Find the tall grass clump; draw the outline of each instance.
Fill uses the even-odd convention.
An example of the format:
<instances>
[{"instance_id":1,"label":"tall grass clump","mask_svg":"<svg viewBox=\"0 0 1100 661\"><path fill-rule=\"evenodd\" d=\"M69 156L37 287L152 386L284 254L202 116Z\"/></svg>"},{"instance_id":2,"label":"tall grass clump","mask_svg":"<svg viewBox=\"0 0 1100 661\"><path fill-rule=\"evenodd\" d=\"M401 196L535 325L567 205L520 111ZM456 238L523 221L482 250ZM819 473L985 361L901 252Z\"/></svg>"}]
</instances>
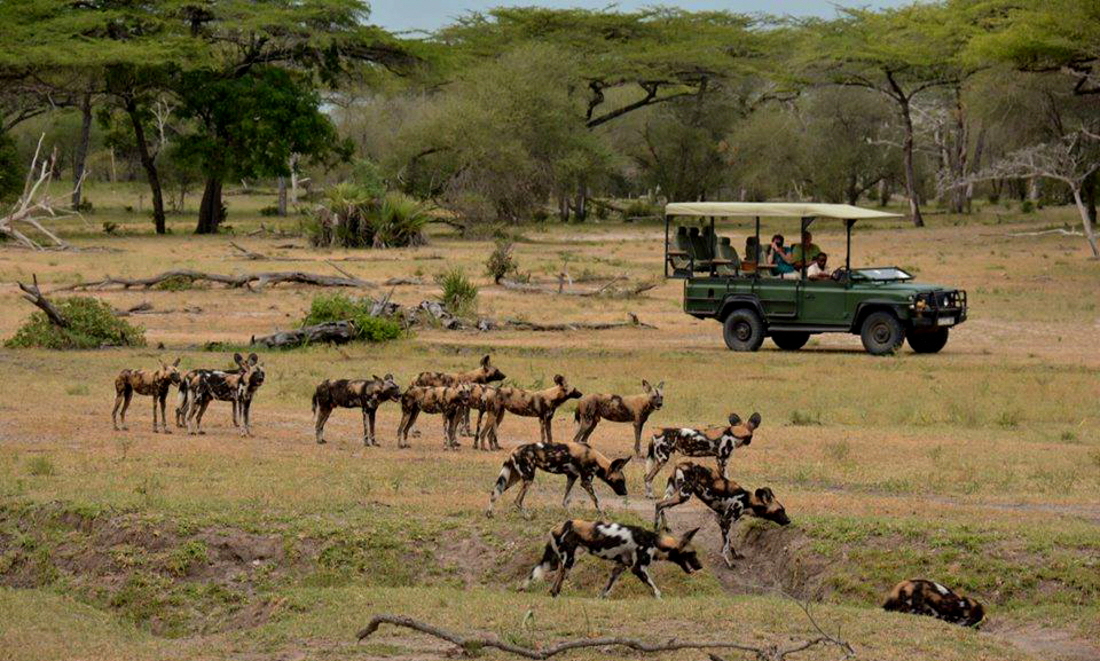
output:
<instances>
[{"instance_id":1,"label":"tall grass clump","mask_svg":"<svg viewBox=\"0 0 1100 661\"><path fill-rule=\"evenodd\" d=\"M144 328L130 324L125 320L116 316L112 308L106 303L92 297L72 297L53 301L61 316L69 322L69 327L61 328L52 324L43 311L35 311L4 345L9 348L42 348L59 350L72 349L91 349L106 346L145 346Z\"/></svg>"},{"instance_id":2,"label":"tall grass clump","mask_svg":"<svg viewBox=\"0 0 1100 661\"><path fill-rule=\"evenodd\" d=\"M459 317L468 317L475 316L477 312L478 287L469 279L461 268L456 267L437 276L436 281L442 289L440 299L443 305L453 314Z\"/></svg>"},{"instance_id":3,"label":"tall grass clump","mask_svg":"<svg viewBox=\"0 0 1100 661\"><path fill-rule=\"evenodd\" d=\"M330 322L350 320L355 324L357 340L375 343L398 339L404 330L399 322L391 318L372 316L370 312L374 302L369 299L356 299L340 293L318 295L312 300L310 311L302 322L302 327Z\"/></svg>"},{"instance_id":4,"label":"tall grass clump","mask_svg":"<svg viewBox=\"0 0 1100 661\"><path fill-rule=\"evenodd\" d=\"M400 192L387 192L375 184L340 183L326 191L325 201L305 229L313 246L337 246L355 248L381 248L414 246L426 244L424 229L431 218L426 204Z\"/></svg>"}]
</instances>

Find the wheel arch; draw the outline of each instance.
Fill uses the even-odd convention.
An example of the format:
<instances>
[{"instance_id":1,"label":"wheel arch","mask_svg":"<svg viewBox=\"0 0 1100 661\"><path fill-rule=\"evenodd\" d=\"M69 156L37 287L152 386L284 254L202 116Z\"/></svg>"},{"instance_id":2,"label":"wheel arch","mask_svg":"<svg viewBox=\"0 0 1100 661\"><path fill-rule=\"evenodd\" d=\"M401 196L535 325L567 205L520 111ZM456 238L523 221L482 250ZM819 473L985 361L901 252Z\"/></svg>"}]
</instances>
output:
<instances>
[{"instance_id":1,"label":"wheel arch","mask_svg":"<svg viewBox=\"0 0 1100 661\"><path fill-rule=\"evenodd\" d=\"M908 319L899 312L899 307L905 307L896 301L871 299L861 302L857 307L852 322L850 332L859 334L866 318L874 312L882 311L886 311L894 315L905 329L909 327Z\"/></svg>"},{"instance_id":2,"label":"wheel arch","mask_svg":"<svg viewBox=\"0 0 1100 661\"><path fill-rule=\"evenodd\" d=\"M726 297L721 304L717 318L720 322L724 322L727 317L735 310L740 309L751 309L758 315L766 328L767 324L767 319L762 306L758 297L750 294L737 294Z\"/></svg>"}]
</instances>

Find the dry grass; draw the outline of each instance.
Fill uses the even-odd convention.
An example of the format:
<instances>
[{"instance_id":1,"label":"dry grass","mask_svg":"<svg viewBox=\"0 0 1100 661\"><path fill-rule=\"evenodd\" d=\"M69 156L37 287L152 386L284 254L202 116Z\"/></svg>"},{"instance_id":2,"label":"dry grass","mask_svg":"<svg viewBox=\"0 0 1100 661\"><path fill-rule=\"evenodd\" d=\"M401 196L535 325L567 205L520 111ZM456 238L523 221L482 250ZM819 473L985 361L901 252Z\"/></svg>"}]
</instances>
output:
<instances>
[{"instance_id":1,"label":"dry grass","mask_svg":"<svg viewBox=\"0 0 1100 661\"><path fill-rule=\"evenodd\" d=\"M687 579L666 568L657 578L670 600L660 605L625 583L611 604L590 601L605 568L583 562L563 601L511 593L509 584L537 554L546 528L566 515L557 504L562 483L543 477L527 500L538 512L530 524L508 513L490 523L480 517L503 454L441 452L438 419L428 416L411 451L397 451L392 438L399 412L390 404L379 412L380 449L363 450L357 413L338 411L329 423L327 447L313 444L308 398L319 380L393 372L404 383L421 370L469 369L488 351L513 384L539 388L560 371L583 392L639 392L641 378L666 381L665 408L650 418L653 425L698 425L760 410L764 423L752 445L736 454L730 471L743 485L773 487L814 556L825 560L823 613L870 658L912 658L911 650L946 659L1023 658L995 634L1018 623L1044 623L1096 638L1100 523L1100 423L1095 415L1100 264L1087 260L1083 240L1056 236L1007 238L1006 233L1069 220L1072 212L1055 208L1034 219L985 215L966 226L936 215L924 231L865 228L854 236L855 263L895 263L916 271L918 279L968 288L973 315L938 356L867 357L855 336L819 336L799 353L725 351L717 323L693 320L681 312L679 281L666 281L640 299L611 301L516 293L479 281L481 313L550 322L620 320L630 310L659 329L560 333L421 331L413 338L378 346L322 347L263 355L268 377L252 411L257 438L235 436L224 404L211 408L206 437L152 435L148 398L135 398L129 433L112 433L109 420L116 371L182 354L184 367L228 365L228 356L198 349L212 339L237 345L300 320L316 290L290 287L254 292L211 288L97 293L119 309L149 300L160 314L141 316L151 348L67 353L0 351L0 578L21 518L50 505L110 518L124 513L183 531L225 527L350 548L387 540L382 552L340 555L330 571L257 582L243 603L280 603L259 627L230 632L186 611L214 598L180 591L178 642L164 643L156 624L108 603L63 570L38 582L36 591L0 591L0 646L21 658L214 658L301 653L315 658L437 656L441 647L420 637L395 634L356 648L346 641L372 611L408 611L452 626L482 628L527 641L635 628L679 636L717 632L737 638L749 631L799 635L805 628L790 606L767 598L728 596L752 590L708 575ZM437 228L426 248L380 252L306 249L304 239L235 237L249 249L293 262L239 259L225 237L192 237L190 216L169 238L150 237L139 214L108 208L133 198L118 190L92 190L98 213L64 228L76 245L107 247L113 252L39 253L0 248L0 281L38 276L43 289L104 276L146 276L172 267L224 272L295 269L334 273L327 259L365 280L432 275L454 266L479 275L493 243L459 241ZM610 224L582 227L525 227L513 251L521 270L548 277L562 270L644 281L660 274L663 226ZM882 614L874 606L894 581L920 575L956 585L991 605L991 634ZM30 311L13 284L0 289L0 337L10 336ZM610 455L626 455L632 443L628 426L603 422L591 441ZM229 222L241 232L258 226L263 198L232 197ZM38 548L67 553L74 531L49 527L31 534ZM509 416L501 431L505 446L534 439L534 421ZM437 286L398 286L393 298L408 305L439 295ZM636 497L609 505L627 520L645 521L649 504ZM674 527L698 518L711 545L715 526L692 504L673 514ZM833 255L844 252L841 232L823 224L814 239ZM80 648L60 647L50 637L63 628L86 632ZM572 436L572 405L555 418L555 437ZM487 559L450 545L473 535ZM97 233L106 218L122 225L122 237ZM640 465L629 468L631 493L641 494ZM536 612L533 632L519 625L527 607ZM430 565L410 573L408 556ZM573 513L592 514L579 498ZM342 561L359 569L340 574Z\"/></svg>"}]
</instances>

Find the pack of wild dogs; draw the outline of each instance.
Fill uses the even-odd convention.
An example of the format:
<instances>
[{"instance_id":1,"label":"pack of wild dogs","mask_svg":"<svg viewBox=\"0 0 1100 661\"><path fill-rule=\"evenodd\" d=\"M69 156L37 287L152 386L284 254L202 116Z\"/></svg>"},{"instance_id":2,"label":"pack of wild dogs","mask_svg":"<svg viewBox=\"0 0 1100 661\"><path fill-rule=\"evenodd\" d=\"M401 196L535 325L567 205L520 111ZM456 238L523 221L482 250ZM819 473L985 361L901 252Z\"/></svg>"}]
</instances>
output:
<instances>
[{"instance_id":1,"label":"pack of wild dogs","mask_svg":"<svg viewBox=\"0 0 1100 661\"><path fill-rule=\"evenodd\" d=\"M658 473L676 455L687 457L673 466L662 497L655 503L652 529L608 521L594 483L603 482L615 495L627 497L625 469L634 456L611 459L589 444L590 437L601 420L632 424L635 456L641 456L642 431L650 416L664 405L664 383L642 382L642 394L583 394L559 374L548 389L532 390L501 385L506 376L486 355L475 369L462 372L421 372L404 391L391 374L364 379L324 380L312 395L315 441L324 445L324 426L337 407L362 410L364 446L378 446L374 423L378 407L387 402L400 403L402 415L397 430L397 448L410 448L409 436L421 412L442 417L443 450L459 450L459 435L471 436L474 449L499 450L498 428L506 413L539 419L540 441L517 446L507 456L491 491L486 516L493 517L496 501L511 487L520 484L514 507L526 517L525 498L539 471L565 476L564 509L577 482L595 505L599 520L570 519L552 528L543 554L519 589L556 571L550 594L557 595L581 551L614 563L601 597L608 596L621 574L628 569L659 598L661 594L648 570L653 563L666 560L690 575L703 567L692 541L699 527L675 536L667 524L666 511L696 498L715 515L722 540L721 555L729 568L742 556L732 545L734 525L746 515L786 526L791 521L770 487L748 489L729 479L728 470L734 451L750 445L763 420L758 412L745 419L732 412L724 424L702 428L661 426L648 438L643 479L646 497L656 499L652 485ZM233 356L237 369L178 369L179 359L156 370L121 370L115 382L116 399L112 419L116 430L125 430L125 416L134 392L153 398L153 433L170 433L165 413L170 387L177 386L176 426L201 435L203 415L212 400L231 402L234 425L243 436L251 435L250 406L266 375L256 353ZM894 586L882 608L887 610L926 615L972 627L985 618L982 605L933 581L911 579ZM575 429L572 441L552 441L552 421L556 411L571 398L578 400L574 415ZM475 426L471 431L471 411L478 411ZM713 457L713 467L697 460Z\"/></svg>"}]
</instances>

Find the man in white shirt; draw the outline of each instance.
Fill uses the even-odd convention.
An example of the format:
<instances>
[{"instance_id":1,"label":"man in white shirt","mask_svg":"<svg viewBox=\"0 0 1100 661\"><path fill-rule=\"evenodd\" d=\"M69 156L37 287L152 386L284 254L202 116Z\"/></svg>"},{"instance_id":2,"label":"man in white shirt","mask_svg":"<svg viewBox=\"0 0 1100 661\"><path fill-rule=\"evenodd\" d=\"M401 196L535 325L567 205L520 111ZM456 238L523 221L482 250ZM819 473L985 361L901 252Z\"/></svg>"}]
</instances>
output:
<instances>
[{"instance_id":1,"label":"man in white shirt","mask_svg":"<svg viewBox=\"0 0 1100 661\"><path fill-rule=\"evenodd\" d=\"M807 279L814 280L827 280L832 277L827 267L827 254L822 252L818 254L814 262L810 264L807 270Z\"/></svg>"}]
</instances>

